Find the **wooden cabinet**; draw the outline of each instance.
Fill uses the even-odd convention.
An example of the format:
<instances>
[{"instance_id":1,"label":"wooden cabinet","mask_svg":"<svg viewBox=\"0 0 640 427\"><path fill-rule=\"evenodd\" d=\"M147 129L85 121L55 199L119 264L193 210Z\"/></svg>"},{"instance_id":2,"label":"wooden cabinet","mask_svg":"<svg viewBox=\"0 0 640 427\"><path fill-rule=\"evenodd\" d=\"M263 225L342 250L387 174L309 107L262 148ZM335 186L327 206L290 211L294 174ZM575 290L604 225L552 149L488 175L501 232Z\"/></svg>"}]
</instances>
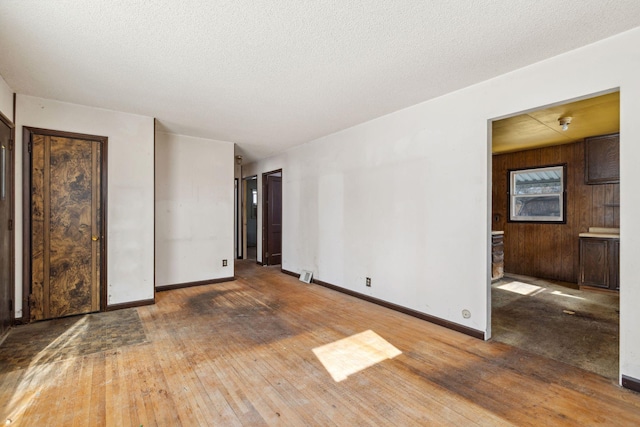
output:
<instances>
[{"instance_id":1,"label":"wooden cabinet","mask_svg":"<svg viewBox=\"0 0 640 427\"><path fill-rule=\"evenodd\" d=\"M504 235L500 232L492 232L492 280L496 280L502 278L504 275Z\"/></svg>"},{"instance_id":2,"label":"wooden cabinet","mask_svg":"<svg viewBox=\"0 0 640 427\"><path fill-rule=\"evenodd\" d=\"M619 290L619 239L605 238L580 237L580 268L579 285L602 288L612 290Z\"/></svg>"},{"instance_id":3,"label":"wooden cabinet","mask_svg":"<svg viewBox=\"0 0 640 427\"><path fill-rule=\"evenodd\" d=\"M585 138L585 184L596 184L619 183L620 170L619 165L619 134L601 136Z\"/></svg>"},{"instance_id":4,"label":"wooden cabinet","mask_svg":"<svg viewBox=\"0 0 640 427\"><path fill-rule=\"evenodd\" d=\"M619 263L619 253L620 244L618 239L612 240L610 238L609 245L609 257L610 261L609 268L609 289L620 290L619 276L619 272L620 268Z\"/></svg>"}]
</instances>

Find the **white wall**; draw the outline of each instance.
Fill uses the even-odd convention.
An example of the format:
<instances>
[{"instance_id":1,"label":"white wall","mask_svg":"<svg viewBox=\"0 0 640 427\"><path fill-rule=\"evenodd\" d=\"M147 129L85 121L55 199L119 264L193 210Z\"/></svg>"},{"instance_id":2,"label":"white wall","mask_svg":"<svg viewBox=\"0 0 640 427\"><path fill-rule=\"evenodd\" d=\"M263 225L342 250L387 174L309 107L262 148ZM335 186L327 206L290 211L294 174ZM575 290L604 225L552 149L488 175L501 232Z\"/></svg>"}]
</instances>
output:
<instances>
[{"instance_id":1,"label":"white wall","mask_svg":"<svg viewBox=\"0 0 640 427\"><path fill-rule=\"evenodd\" d=\"M234 143L160 133L156 134L156 286L178 284L232 277L234 273ZM227 267L222 266L222 259L229 261Z\"/></svg>"},{"instance_id":2,"label":"white wall","mask_svg":"<svg viewBox=\"0 0 640 427\"><path fill-rule=\"evenodd\" d=\"M0 112L6 116L9 119L13 121L13 92L0 75Z\"/></svg>"},{"instance_id":3,"label":"white wall","mask_svg":"<svg viewBox=\"0 0 640 427\"><path fill-rule=\"evenodd\" d=\"M18 95L16 109L17 130L16 135L16 219L22 217L22 126L26 126L103 136L108 137L107 267L107 301L109 305L150 299L154 298L154 124L153 118L117 112L22 95ZM16 225L16 318L22 315L22 220L17 220Z\"/></svg>"},{"instance_id":4,"label":"white wall","mask_svg":"<svg viewBox=\"0 0 640 427\"><path fill-rule=\"evenodd\" d=\"M283 168L283 268L291 271L312 270L318 279L482 331L490 335L490 270L489 255L490 235L491 177L490 146L488 142L489 120L619 87L621 91L621 373L636 378L640 378L640 289L640 231L640 194L634 184L640 182L640 119L640 50L640 28L617 36L314 141L274 157L243 168L243 176L249 176L278 168ZM471 319L462 318L462 309L471 310ZM372 277L372 288L365 287L366 276Z\"/></svg>"}]
</instances>

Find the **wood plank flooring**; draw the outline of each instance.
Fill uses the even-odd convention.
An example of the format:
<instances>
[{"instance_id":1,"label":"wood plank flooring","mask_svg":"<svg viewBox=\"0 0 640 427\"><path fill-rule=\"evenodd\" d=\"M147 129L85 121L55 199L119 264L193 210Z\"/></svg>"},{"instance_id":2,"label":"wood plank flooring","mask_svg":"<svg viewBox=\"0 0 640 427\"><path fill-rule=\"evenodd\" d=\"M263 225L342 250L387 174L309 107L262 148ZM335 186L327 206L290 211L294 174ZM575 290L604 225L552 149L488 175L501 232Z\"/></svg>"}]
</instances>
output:
<instances>
[{"instance_id":1,"label":"wood plank flooring","mask_svg":"<svg viewBox=\"0 0 640 427\"><path fill-rule=\"evenodd\" d=\"M270 267L260 267L250 262L238 262L235 281L157 293L157 304L133 309L139 318L146 337L131 341L102 336L103 332L81 334L77 323L64 334L50 337L51 345L42 347L25 366L0 362L0 421L22 426L256 426L269 425L298 426L417 425L494 426L587 425L640 426L640 394L623 389L612 380L496 342L485 342L316 285L307 285ZM370 330L403 353L355 372L337 383L312 350ZM61 339L74 346L81 346L75 339L111 340L109 346L83 345L83 351L66 351L65 357L52 357L47 351L65 351ZM121 333L125 335L137 328L130 315L122 315ZM41 324L16 327L2 347L16 338ZM346 361L360 355L342 354ZM375 348L362 348L373 355ZM90 315L107 316L118 312Z\"/></svg>"}]
</instances>

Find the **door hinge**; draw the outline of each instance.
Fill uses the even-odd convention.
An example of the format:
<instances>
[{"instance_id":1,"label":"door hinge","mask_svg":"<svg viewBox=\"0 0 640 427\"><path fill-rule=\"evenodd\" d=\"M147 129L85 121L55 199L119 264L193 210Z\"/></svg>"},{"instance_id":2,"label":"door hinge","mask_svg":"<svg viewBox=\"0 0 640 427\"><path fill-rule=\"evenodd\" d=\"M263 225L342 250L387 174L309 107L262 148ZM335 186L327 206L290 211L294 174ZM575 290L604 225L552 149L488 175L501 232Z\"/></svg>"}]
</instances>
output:
<instances>
[{"instance_id":1,"label":"door hinge","mask_svg":"<svg viewBox=\"0 0 640 427\"><path fill-rule=\"evenodd\" d=\"M12 151L13 149L14 144L14 140L13 139L9 139L8 143L8 147L9 151Z\"/></svg>"},{"instance_id":2,"label":"door hinge","mask_svg":"<svg viewBox=\"0 0 640 427\"><path fill-rule=\"evenodd\" d=\"M14 220L10 219L8 221L8 230L11 231L13 230L13 221Z\"/></svg>"},{"instance_id":3,"label":"door hinge","mask_svg":"<svg viewBox=\"0 0 640 427\"><path fill-rule=\"evenodd\" d=\"M27 146L29 154L30 153L32 152L32 142L29 142Z\"/></svg>"}]
</instances>

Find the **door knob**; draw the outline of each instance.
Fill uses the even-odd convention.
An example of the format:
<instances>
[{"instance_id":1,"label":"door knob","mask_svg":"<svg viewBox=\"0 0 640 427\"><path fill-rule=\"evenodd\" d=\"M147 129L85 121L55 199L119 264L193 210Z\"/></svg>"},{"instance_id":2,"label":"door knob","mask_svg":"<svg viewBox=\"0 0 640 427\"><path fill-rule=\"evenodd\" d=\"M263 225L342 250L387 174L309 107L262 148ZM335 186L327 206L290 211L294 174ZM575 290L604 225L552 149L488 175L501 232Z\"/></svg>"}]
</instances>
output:
<instances>
[{"instance_id":1,"label":"door knob","mask_svg":"<svg viewBox=\"0 0 640 427\"><path fill-rule=\"evenodd\" d=\"M92 236L92 241L97 241L99 240L99 236Z\"/></svg>"}]
</instances>

